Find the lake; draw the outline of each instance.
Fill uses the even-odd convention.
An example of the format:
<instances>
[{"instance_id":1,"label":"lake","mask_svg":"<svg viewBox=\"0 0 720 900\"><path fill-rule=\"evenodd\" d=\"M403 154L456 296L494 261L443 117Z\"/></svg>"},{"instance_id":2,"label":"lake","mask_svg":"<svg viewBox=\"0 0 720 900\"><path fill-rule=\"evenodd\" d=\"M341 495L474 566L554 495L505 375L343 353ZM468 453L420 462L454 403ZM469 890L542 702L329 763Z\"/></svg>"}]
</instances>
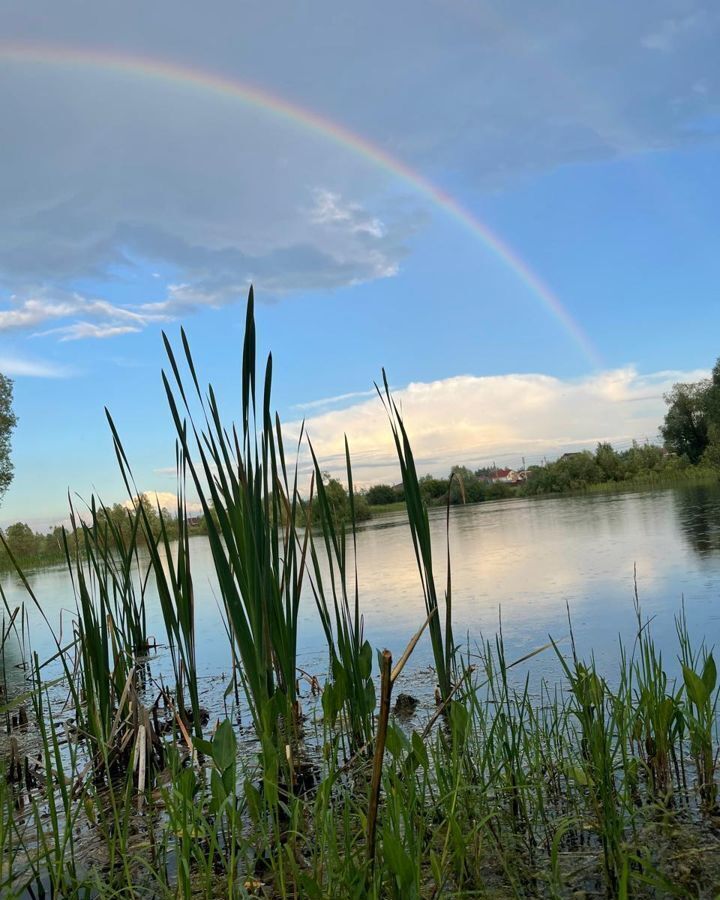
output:
<instances>
[{"instance_id":1,"label":"lake","mask_svg":"<svg viewBox=\"0 0 720 900\"><path fill-rule=\"evenodd\" d=\"M569 606L578 652L583 655L594 653L600 669L610 675L618 654L619 634L630 644L636 629L633 602L635 566L643 615L653 617L653 634L671 669L676 649L673 619L684 601L692 636L705 636L710 645L717 639L720 607L720 486L690 486L658 491L503 501L451 508L449 525L455 636L473 654L481 637L494 638L501 617L508 662L547 642L549 634L560 641L568 635L567 610ZM397 657L424 619L424 605L405 514L387 514L362 525L358 533L358 566L365 633L375 648L389 647ZM229 671L230 657L207 539L192 538L199 674L206 680L208 694L215 692ZM28 578L50 622L68 638L74 604L71 581L62 566L34 572ZM309 585L300 612L299 665L322 676L327 664L324 641ZM439 589L445 585L446 521L444 508L430 510ZM54 645L37 609L28 609L33 645L41 660L54 653ZM428 640L423 640L416 650L405 683L428 683L427 666L432 662ZM551 678L559 671L553 652L548 650L514 671L522 678L528 669ZM27 599L17 577L4 575L1 583L11 608ZM163 641L161 612L151 593L148 609L149 630ZM165 669L167 654L160 653L156 666Z\"/></svg>"}]
</instances>

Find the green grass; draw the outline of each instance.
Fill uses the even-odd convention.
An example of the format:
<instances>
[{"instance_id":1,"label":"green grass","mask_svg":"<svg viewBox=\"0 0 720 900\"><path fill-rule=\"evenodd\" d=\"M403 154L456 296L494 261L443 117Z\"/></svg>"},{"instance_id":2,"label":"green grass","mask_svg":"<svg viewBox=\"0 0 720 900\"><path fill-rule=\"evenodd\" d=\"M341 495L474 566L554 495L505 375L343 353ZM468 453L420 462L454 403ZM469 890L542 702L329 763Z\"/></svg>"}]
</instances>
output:
<instances>
[{"instance_id":1,"label":"green grass","mask_svg":"<svg viewBox=\"0 0 720 900\"><path fill-rule=\"evenodd\" d=\"M607 482L589 485L582 493L617 493L627 491L655 489L682 485L705 484L717 484L720 480L720 471L711 468L698 466L668 473L657 473L649 472L634 478L616 482Z\"/></svg>"},{"instance_id":2,"label":"green grass","mask_svg":"<svg viewBox=\"0 0 720 900\"><path fill-rule=\"evenodd\" d=\"M371 516L373 517L396 512L404 512L406 508L405 501L398 501L397 503L370 505Z\"/></svg>"}]
</instances>

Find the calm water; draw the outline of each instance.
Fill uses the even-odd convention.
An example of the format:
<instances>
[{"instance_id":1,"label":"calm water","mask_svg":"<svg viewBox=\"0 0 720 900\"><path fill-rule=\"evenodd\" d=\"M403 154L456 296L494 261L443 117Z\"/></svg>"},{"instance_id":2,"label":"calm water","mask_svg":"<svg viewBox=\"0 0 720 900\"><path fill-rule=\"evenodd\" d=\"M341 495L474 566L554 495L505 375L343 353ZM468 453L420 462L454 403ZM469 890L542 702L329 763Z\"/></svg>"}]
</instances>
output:
<instances>
[{"instance_id":1,"label":"calm water","mask_svg":"<svg viewBox=\"0 0 720 900\"><path fill-rule=\"evenodd\" d=\"M633 570L636 565L638 588L644 614L654 617L654 635L669 657L675 655L674 620L683 598L693 634L716 642L720 620L720 487L692 487L645 493L495 502L451 509L450 527L455 635L472 649L482 636L494 637L500 616L509 660L545 643L549 634L560 639L568 633L566 604L570 609L576 641L582 654L593 651L602 669L609 672L617 658L618 634L631 641L634 633ZM358 535L360 594L367 635L376 648L387 646L398 655L424 618L424 607L408 528L403 515L389 515L366 524ZM229 666L229 652L219 610L209 548L205 538L193 539L194 578L196 587L198 664L210 692ZM35 572L29 580L51 623L68 636L74 603L71 582L61 567ZM322 675L325 667L324 640L309 589L301 609L300 665ZM433 510L431 514L439 587L445 584L445 510ZM42 658L53 653L53 644L36 610L29 611L34 648ZM426 641L417 649L408 681L417 680L432 658ZM11 607L25 600L22 585L10 575L1 582ZM546 653L526 665L547 676L557 670L552 653ZM148 612L150 630L164 640L159 608L151 597Z\"/></svg>"}]
</instances>

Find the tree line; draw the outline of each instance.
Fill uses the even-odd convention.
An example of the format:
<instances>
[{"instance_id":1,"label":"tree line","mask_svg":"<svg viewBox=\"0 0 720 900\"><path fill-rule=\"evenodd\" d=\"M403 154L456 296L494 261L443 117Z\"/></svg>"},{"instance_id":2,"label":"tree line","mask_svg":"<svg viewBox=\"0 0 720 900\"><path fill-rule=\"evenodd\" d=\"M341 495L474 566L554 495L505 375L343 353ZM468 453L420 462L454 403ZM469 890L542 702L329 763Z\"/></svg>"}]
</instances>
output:
<instances>
[{"instance_id":1,"label":"tree line","mask_svg":"<svg viewBox=\"0 0 720 900\"><path fill-rule=\"evenodd\" d=\"M34 531L27 523L17 522L0 531L2 538L0 542L0 570L13 569L13 559L23 567L38 567L64 561L66 554L66 541L69 548L74 548L76 535L82 526L70 527L57 526L45 533ZM116 503L110 506L101 506L95 509L95 524L102 531L106 526L128 544L136 531L137 542L141 544L144 539L143 529L136 528L137 506ZM148 494L142 494L134 501L141 503L155 539L161 535L161 515L169 538L177 537L177 521L167 509L158 510ZM200 534L206 533L204 516L192 517L190 525L193 533ZM92 520L92 514L88 511L82 518Z\"/></svg>"}]
</instances>

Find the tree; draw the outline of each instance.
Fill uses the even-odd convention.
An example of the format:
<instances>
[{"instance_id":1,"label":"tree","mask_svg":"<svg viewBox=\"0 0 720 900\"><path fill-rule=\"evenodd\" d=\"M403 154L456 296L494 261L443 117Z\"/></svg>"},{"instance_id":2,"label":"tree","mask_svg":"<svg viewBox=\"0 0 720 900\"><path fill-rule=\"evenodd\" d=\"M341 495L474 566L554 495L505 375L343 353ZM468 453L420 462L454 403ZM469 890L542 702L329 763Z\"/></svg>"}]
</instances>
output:
<instances>
[{"instance_id":1,"label":"tree","mask_svg":"<svg viewBox=\"0 0 720 900\"><path fill-rule=\"evenodd\" d=\"M395 490L392 486L385 484L377 484L369 488L365 494L367 501L370 505L385 505L394 503L403 498Z\"/></svg>"},{"instance_id":2,"label":"tree","mask_svg":"<svg viewBox=\"0 0 720 900\"><path fill-rule=\"evenodd\" d=\"M449 479L435 479L431 474L426 474L419 479L419 485L422 497L425 503L430 504L434 501L438 501L441 499L446 499L449 486Z\"/></svg>"},{"instance_id":3,"label":"tree","mask_svg":"<svg viewBox=\"0 0 720 900\"><path fill-rule=\"evenodd\" d=\"M620 474L622 465L619 457L610 443L604 442L599 442L595 454L596 462L601 472L602 481L615 481L620 480Z\"/></svg>"},{"instance_id":4,"label":"tree","mask_svg":"<svg viewBox=\"0 0 720 900\"><path fill-rule=\"evenodd\" d=\"M34 556L37 551L37 541L36 536L30 527L24 523L18 522L9 526L5 532L5 538L7 545L12 553L17 558L28 558Z\"/></svg>"},{"instance_id":5,"label":"tree","mask_svg":"<svg viewBox=\"0 0 720 900\"><path fill-rule=\"evenodd\" d=\"M350 501L347 490L339 480L334 478L327 472L322 472L325 494L332 523L337 527L342 527L351 523L352 518L351 513ZM371 514L369 504L363 495L354 492L353 503L356 523L370 518ZM316 498L312 504L312 513L316 518L321 515L323 508Z\"/></svg>"},{"instance_id":6,"label":"tree","mask_svg":"<svg viewBox=\"0 0 720 900\"><path fill-rule=\"evenodd\" d=\"M17 419L12 409L13 391L13 381L4 375L0 374L0 502L12 481L14 469L10 456L11 448L11 434L17 423Z\"/></svg>"},{"instance_id":7,"label":"tree","mask_svg":"<svg viewBox=\"0 0 720 900\"><path fill-rule=\"evenodd\" d=\"M668 408L661 431L666 448L680 456L685 456L693 465L699 462L709 442L708 420L707 416L709 401L714 401L713 380L703 380L695 383L677 383L665 397ZM714 371L718 378L718 388L720 391L720 370L716 364Z\"/></svg>"},{"instance_id":8,"label":"tree","mask_svg":"<svg viewBox=\"0 0 720 900\"><path fill-rule=\"evenodd\" d=\"M450 485L450 502L454 504L461 503L470 503L477 502L483 499L484 495L484 485L476 474L464 466L457 465L452 467L451 471L451 475L455 476Z\"/></svg>"}]
</instances>

